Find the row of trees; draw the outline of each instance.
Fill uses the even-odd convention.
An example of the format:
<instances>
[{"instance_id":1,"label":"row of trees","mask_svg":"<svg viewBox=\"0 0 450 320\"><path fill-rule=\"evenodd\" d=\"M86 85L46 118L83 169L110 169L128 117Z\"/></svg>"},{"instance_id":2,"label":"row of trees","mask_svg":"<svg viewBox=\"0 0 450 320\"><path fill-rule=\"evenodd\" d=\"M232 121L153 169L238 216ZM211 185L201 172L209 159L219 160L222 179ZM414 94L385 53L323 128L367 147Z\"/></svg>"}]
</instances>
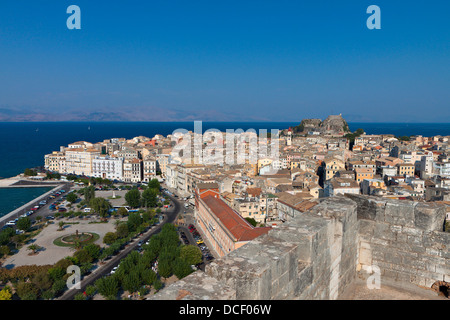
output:
<instances>
[{"instance_id":1,"label":"row of trees","mask_svg":"<svg viewBox=\"0 0 450 320\"><path fill-rule=\"evenodd\" d=\"M93 267L92 263L99 258L101 250L100 246L93 244L89 244L75 252L73 256L62 259L53 265L35 266L37 265L28 265L16 267L12 269L0 268L0 281L4 283L11 283L16 295L22 300L52 299L62 294L67 288L67 279L71 276L67 272L67 268L72 265L77 265L80 269L82 275L89 271ZM12 294L12 289L8 291ZM4 294L8 296L6 291Z\"/></svg>"},{"instance_id":2,"label":"row of trees","mask_svg":"<svg viewBox=\"0 0 450 320\"><path fill-rule=\"evenodd\" d=\"M163 278L167 278L174 275L180 280L194 271L190 266L202 262L202 254L200 250L197 246L189 245L181 245L179 239L177 231L175 226L171 224L165 224L162 228L160 233L155 235L150 239L149 243L142 246L143 250L142 255L135 251L131 253L120 263L119 267L114 274L97 280L94 285L95 289L103 296L108 299L116 299L120 291L123 290L133 293L138 292L142 295L148 293L151 287L158 291L162 286L162 282L158 275ZM157 273L151 270L157 260L158 265ZM85 295L80 294L76 299L83 299L90 298ZM116 233L120 233L118 228L123 225L119 224Z\"/></svg>"},{"instance_id":3,"label":"row of trees","mask_svg":"<svg viewBox=\"0 0 450 320\"><path fill-rule=\"evenodd\" d=\"M138 188L134 188L127 192L125 196L125 200L130 207L136 208L141 206L147 208L156 207L158 203L158 196L160 193L160 182L156 179L152 179L148 184L148 186L144 186L143 189L142 195Z\"/></svg>"}]
</instances>

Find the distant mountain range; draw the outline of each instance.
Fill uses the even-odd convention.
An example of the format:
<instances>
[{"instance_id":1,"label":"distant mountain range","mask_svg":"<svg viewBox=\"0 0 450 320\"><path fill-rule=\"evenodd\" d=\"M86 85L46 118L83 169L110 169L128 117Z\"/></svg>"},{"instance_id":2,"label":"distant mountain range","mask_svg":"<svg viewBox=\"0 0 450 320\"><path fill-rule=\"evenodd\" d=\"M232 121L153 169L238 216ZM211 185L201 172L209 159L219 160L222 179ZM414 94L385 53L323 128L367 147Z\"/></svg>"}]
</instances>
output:
<instances>
[{"instance_id":1,"label":"distant mountain range","mask_svg":"<svg viewBox=\"0 0 450 320\"><path fill-rule=\"evenodd\" d=\"M149 108L139 108L131 107L120 110L97 110L93 111L85 110L74 110L64 111L62 108L51 112L47 111L32 110L29 108L0 108L0 121L9 122L43 122L47 121L51 122L60 121L192 121L196 120L207 121L267 121L271 120L260 117L244 117L239 114L223 112L215 110L197 110L188 112L183 110L157 108L153 107Z\"/></svg>"}]
</instances>

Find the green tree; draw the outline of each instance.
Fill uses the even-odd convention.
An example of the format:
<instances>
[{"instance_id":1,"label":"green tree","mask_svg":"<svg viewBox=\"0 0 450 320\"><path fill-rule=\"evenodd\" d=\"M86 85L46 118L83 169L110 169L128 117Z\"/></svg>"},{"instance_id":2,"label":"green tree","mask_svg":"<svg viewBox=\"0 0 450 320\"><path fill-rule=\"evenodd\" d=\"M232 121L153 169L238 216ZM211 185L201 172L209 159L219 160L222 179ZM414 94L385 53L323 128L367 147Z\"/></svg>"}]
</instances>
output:
<instances>
[{"instance_id":1,"label":"green tree","mask_svg":"<svg viewBox=\"0 0 450 320\"><path fill-rule=\"evenodd\" d=\"M149 211L146 211L142 213L142 218L143 222L149 222L154 215L153 213Z\"/></svg>"},{"instance_id":2,"label":"green tree","mask_svg":"<svg viewBox=\"0 0 450 320\"><path fill-rule=\"evenodd\" d=\"M19 230L28 231L30 229L31 225L31 220L27 217L21 217L17 222L17 224L16 225Z\"/></svg>"},{"instance_id":3,"label":"green tree","mask_svg":"<svg viewBox=\"0 0 450 320\"><path fill-rule=\"evenodd\" d=\"M37 176L37 172L35 170L28 168L24 170L24 175L27 176Z\"/></svg>"},{"instance_id":4,"label":"green tree","mask_svg":"<svg viewBox=\"0 0 450 320\"><path fill-rule=\"evenodd\" d=\"M94 260L98 259L101 253L101 247L97 244L91 243L93 244L89 244L85 245L83 249L87 251L90 256L91 256L92 260Z\"/></svg>"},{"instance_id":5,"label":"green tree","mask_svg":"<svg viewBox=\"0 0 450 320\"><path fill-rule=\"evenodd\" d=\"M85 202L88 204L90 204L90 201L95 198L95 187L93 186L89 186L85 188L84 189L84 194Z\"/></svg>"},{"instance_id":6,"label":"green tree","mask_svg":"<svg viewBox=\"0 0 450 320\"><path fill-rule=\"evenodd\" d=\"M401 141L410 141L410 137L408 136L402 136L397 138Z\"/></svg>"},{"instance_id":7,"label":"green tree","mask_svg":"<svg viewBox=\"0 0 450 320\"><path fill-rule=\"evenodd\" d=\"M11 250L10 250L9 246L5 245L1 245L3 246L0 246L0 256L6 255L5 256L10 254Z\"/></svg>"},{"instance_id":8,"label":"green tree","mask_svg":"<svg viewBox=\"0 0 450 320\"><path fill-rule=\"evenodd\" d=\"M66 281L62 279L59 279L54 282L52 286L52 291L53 291L55 296L57 296L63 292L67 287Z\"/></svg>"},{"instance_id":9,"label":"green tree","mask_svg":"<svg viewBox=\"0 0 450 320\"><path fill-rule=\"evenodd\" d=\"M143 206L147 207L156 207L157 205L157 197L158 191L157 193L156 189L151 188L147 188L142 194L142 202Z\"/></svg>"},{"instance_id":10,"label":"green tree","mask_svg":"<svg viewBox=\"0 0 450 320\"><path fill-rule=\"evenodd\" d=\"M158 272L161 277L166 278L170 277L172 274L172 268L169 260L167 259L161 259L163 260L158 260Z\"/></svg>"},{"instance_id":11,"label":"green tree","mask_svg":"<svg viewBox=\"0 0 450 320\"><path fill-rule=\"evenodd\" d=\"M64 269L60 267L51 267L47 272L49 276L52 280L54 282L58 280L60 280L64 277L66 273Z\"/></svg>"},{"instance_id":12,"label":"green tree","mask_svg":"<svg viewBox=\"0 0 450 320\"><path fill-rule=\"evenodd\" d=\"M33 275L31 282L42 292L49 290L52 286L53 283L51 278L47 271L43 270Z\"/></svg>"},{"instance_id":13,"label":"green tree","mask_svg":"<svg viewBox=\"0 0 450 320\"><path fill-rule=\"evenodd\" d=\"M132 232L137 230L137 229L142 223L142 219L140 213L136 212L132 212L128 217L127 224L128 230Z\"/></svg>"},{"instance_id":14,"label":"green tree","mask_svg":"<svg viewBox=\"0 0 450 320\"><path fill-rule=\"evenodd\" d=\"M141 272L141 276L143 284L150 285L152 285L157 278L157 276L155 272L151 269L147 268L149 269L146 269Z\"/></svg>"},{"instance_id":15,"label":"green tree","mask_svg":"<svg viewBox=\"0 0 450 320\"><path fill-rule=\"evenodd\" d=\"M105 199L100 197L96 197L96 198L91 199L89 203L91 208L103 218L107 216L108 213L110 208L111 208L111 204Z\"/></svg>"},{"instance_id":16,"label":"green tree","mask_svg":"<svg viewBox=\"0 0 450 320\"><path fill-rule=\"evenodd\" d=\"M73 256L80 262L78 263L84 263L88 262L89 263L93 261L93 259L91 255L90 256L89 251L83 248L75 252Z\"/></svg>"},{"instance_id":17,"label":"green tree","mask_svg":"<svg viewBox=\"0 0 450 320\"><path fill-rule=\"evenodd\" d=\"M30 245L27 247L27 249L32 251L34 253L38 252L37 251L40 247L38 245L34 244Z\"/></svg>"},{"instance_id":18,"label":"green tree","mask_svg":"<svg viewBox=\"0 0 450 320\"><path fill-rule=\"evenodd\" d=\"M21 281L17 283L16 288L16 292L20 299L25 300L36 300L38 296L39 292L39 290L36 286L36 285L30 282L27 282Z\"/></svg>"},{"instance_id":19,"label":"green tree","mask_svg":"<svg viewBox=\"0 0 450 320\"><path fill-rule=\"evenodd\" d=\"M104 297L108 299L115 299L117 296L119 289L119 284L117 280L114 276L110 276L102 278L96 280L94 284L98 292Z\"/></svg>"},{"instance_id":20,"label":"green tree","mask_svg":"<svg viewBox=\"0 0 450 320\"><path fill-rule=\"evenodd\" d=\"M138 291L141 286L141 280L139 274L136 270L131 270L129 273L124 276L122 284L123 289L128 291L131 293Z\"/></svg>"},{"instance_id":21,"label":"green tree","mask_svg":"<svg viewBox=\"0 0 450 320\"><path fill-rule=\"evenodd\" d=\"M189 263L183 259L179 258L176 258L172 264L173 265L172 270L173 268L173 272L178 279L181 279L185 277L194 271Z\"/></svg>"},{"instance_id":22,"label":"green tree","mask_svg":"<svg viewBox=\"0 0 450 320\"><path fill-rule=\"evenodd\" d=\"M254 218L246 217L245 219L254 227L256 227L257 223L255 219Z\"/></svg>"},{"instance_id":23,"label":"green tree","mask_svg":"<svg viewBox=\"0 0 450 320\"><path fill-rule=\"evenodd\" d=\"M120 223L116 228L116 234L118 238L124 238L128 236L129 232L128 225L125 223Z\"/></svg>"},{"instance_id":24,"label":"green tree","mask_svg":"<svg viewBox=\"0 0 450 320\"><path fill-rule=\"evenodd\" d=\"M55 294L53 290L49 289L50 290L46 290L42 292L41 293L41 298L44 300L50 300L54 298L55 296Z\"/></svg>"},{"instance_id":25,"label":"green tree","mask_svg":"<svg viewBox=\"0 0 450 320\"><path fill-rule=\"evenodd\" d=\"M120 207L117 211L117 213L123 217L127 216L128 214L128 212L126 208L124 207Z\"/></svg>"},{"instance_id":26,"label":"green tree","mask_svg":"<svg viewBox=\"0 0 450 320\"><path fill-rule=\"evenodd\" d=\"M190 265L195 265L201 262L202 262L202 253L199 247L198 247L194 245L185 245L187 246L182 246L180 249L180 258L184 260Z\"/></svg>"},{"instance_id":27,"label":"green tree","mask_svg":"<svg viewBox=\"0 0 450 320\"><path fill-rule=\"evenodd\" d=\"M117 240L117 234L113 232L108 232L104 235L103 242L104 243L109 245L111 244L115 241Z\"/></svg>"},{"instance_id":28,"label":"green tree","mask_svg":"<svg viewBox=\"0 0 450 320\"><path fill-rule=\"evenodd\" d=\"M66 198L66 200L70 202L71 204L75 203L78 199L78 196L73 192L72 192L68 194Z\"/></svg>"},{"instance_id":29,"label":"green tree","mask_svg":"<svg viewBox=\"0 0 450 320\"><path fill-rule=\"evenodd\" d=\"M148 184L148 188L155 189L158 191L160 190L160 183L158 179L153 179L151 180L150 180Z\"/></svg>"},{"instance_id":30,"label":"green tree","mask_svg":"<svg viewBox=\"0 0 450 320\"><path fill-rule=\"evenodd\" d=\"M78 293L74 296L74 300L78 301L82 300L86 300L86 296L82 293L80 293L82 292Z\"/></svg>"},{"instance_id":31,"label":"green tree","mask_svg":"<svg viewBox=\"0 0 450 320\"><path fill-rule=\"evenodd\" d=\"M156 291L158 291L163 287L163 283L159 280L161 279L157 279L153 282L153 286Z\"/></svg>"},{"instance_id":32,"label":"green tree","mask_svg":"<svg viewBox=\"0 0 450 320\"><path fill-rule=\"evenodd\" d=\"M90 298L94 296L96 292L96 289L94 285L88 285L85 290L87 297Z\"/></svg>"},{"instance_id":33,"label":"green tree","mask_svg":"<svg viewBox=\"0 0 450 320\"><path fill-rule=\"evenodd\" d=\"M136 188L134 188L130 190L125 194L125 199L127 203L130 207L136 208L140 206L141 199L141 195L139 190Z\"/></svg>"}]
</instances>

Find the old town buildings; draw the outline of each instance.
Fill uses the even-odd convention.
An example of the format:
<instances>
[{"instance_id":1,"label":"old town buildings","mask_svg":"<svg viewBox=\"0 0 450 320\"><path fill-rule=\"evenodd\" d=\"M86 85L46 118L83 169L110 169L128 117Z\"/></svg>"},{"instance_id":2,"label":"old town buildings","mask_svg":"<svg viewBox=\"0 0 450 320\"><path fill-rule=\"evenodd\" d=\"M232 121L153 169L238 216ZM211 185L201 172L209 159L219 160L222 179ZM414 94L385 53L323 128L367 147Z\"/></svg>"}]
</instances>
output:
<instances>
[{"instance_id":1,"label":"old town buildings","mask_svg":"<svg viewBox=\"0 0 450 320\"><path fill-rule=\"evenodd\" d=\"M314 130L315 122L305 122L307 129L290 128L264 140L259 136L248 132L241 136L235 132L230 137L202 139L202 135L178 134L150 138L141 136L130 139L112 138L97 143L78 141L45 156L45 168L49 171L88 177L99 177L125 183L145 183L155 178L164 181L165 186L182 197L195 196L199 186L215 184L215 191L207 199L197 196L204 212L217 209L231 214L231 210L242 218L254 222L258 226L275 226L319 203L324 198L346 193L371 195L399 199L424 201L432 199L446 201L450 192L449 137L430 137L412 136L408 141L389 135L374 135L360 134L350 141L345 132L333 131L339 117L334 117L332 124ZM238 238L223 234L224 243L220 243L224 251L239 244ZM203 217L206 231L210 218ZM231 140L234 148L226 148ZM215 222L217 228L220 219ZM223 209L225 205L231 209Z\"/></svg>"}]
</instances>

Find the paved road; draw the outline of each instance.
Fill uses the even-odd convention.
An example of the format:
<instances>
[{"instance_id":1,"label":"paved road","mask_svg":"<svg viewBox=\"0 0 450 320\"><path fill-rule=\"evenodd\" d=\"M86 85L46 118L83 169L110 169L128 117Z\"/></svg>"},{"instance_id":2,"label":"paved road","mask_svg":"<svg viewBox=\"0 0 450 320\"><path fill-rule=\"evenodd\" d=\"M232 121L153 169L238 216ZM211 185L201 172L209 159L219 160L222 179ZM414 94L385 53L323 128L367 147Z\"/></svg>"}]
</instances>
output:
<instances>
[{"instance_id":1,"label":"paved road","mask_svg":"<svg viewBox=\"0 0 450 320\"><path fill-rule=\"evenodd\" d=\"M139 241L145 242L152 236L157 233L161 231L161 227L166 223L173 223L179 213L182 209L180 202L175 198L169 195L169 197L174 205L171 210L164 213L164 219L161 224L153 227L147 231L140 237L137 238L118 254L110 259L106 264L93 271L90 275L86 276L81 282L80 289L74 289L68 290L57 300L72 300L78 292L83 292L87 286L94 283L98 279L104 276L109 274L111 270L119 264L122 259L123 259L130 253L137 248Z\"/></svg>"}]
</instances>

